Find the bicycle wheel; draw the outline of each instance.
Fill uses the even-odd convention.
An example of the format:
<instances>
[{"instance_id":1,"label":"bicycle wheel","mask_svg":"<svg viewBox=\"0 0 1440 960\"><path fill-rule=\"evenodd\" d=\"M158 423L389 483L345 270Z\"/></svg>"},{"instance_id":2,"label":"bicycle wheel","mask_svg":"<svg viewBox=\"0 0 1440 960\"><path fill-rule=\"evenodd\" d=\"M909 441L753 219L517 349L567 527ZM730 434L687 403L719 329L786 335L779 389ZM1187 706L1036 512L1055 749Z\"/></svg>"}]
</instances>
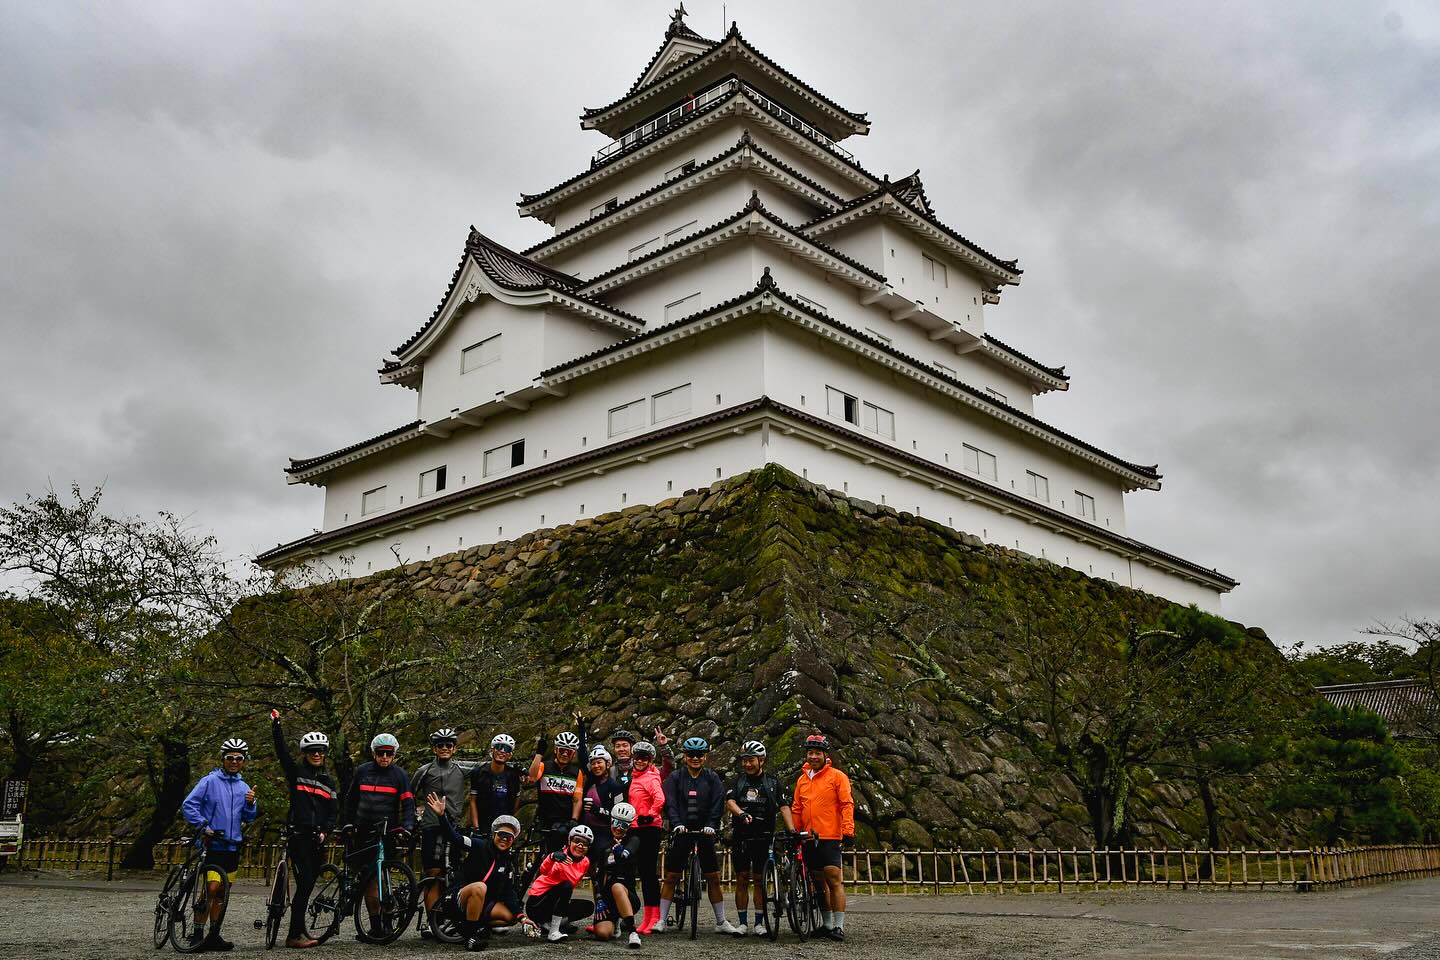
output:
<instances>
[{"instance_id":1,"label":"bicycle wheel","mask_svg":"<svg viewBox=\"0 0 1440 960\"><path fill-rule=\"evenodd\" d=\"M807 940L810 932L810 916L808 882L802 866L793 859L790 864L786 887L786 912L789 926L801 941Z\"/></svg>"},{"instance_id":2,"label":"bicycle wheel","mask_svg":"<svg viewBox=\"0 0 1440 960\"><path fill-rule=\"evenodd\" d=\"M170 920L180 885L185 872L183 865L176 865L169 873L156 901L153 931L153 942L156 949L163 948L170 940Z\"/></svg>"},{"instance_id":3,"label":"bicycle wheel","mask_svg":"<svg viewBox=\"0 0 1440 960\"><path fill-rule=\"evenodd\" d=\"M762 873L762 909L766 924L767 936L772 942L778 939L784 901L779 866L772 858L766 865Z\"/></svg>"},{"instance_id":4,"label":"bicycle wheel","mask_svg":"<svg viewBox=\"0 0 1440 960\"><path fill-rule=\"evenodd\" d=\"M267 949L273 949L277 941L282 921L289 905L289 882L288 859L283 857L277 865L274 879L266 908L265 939Z\"/></svg>"},{"instance_id":5,"label":"bicycle wheel","mask_svg":"<svg viewBox=\"0 0 1440 960\"><path fill-rule=\"evenodd\" d=\"M320 867L310 901L305 912L304 924L309 937L323 943L337 932L342 920L344 892L342 871L333 864L327 863Z\"/></svg>"},{"instance_id":6,"label":"bicycle wheel","mask_svg":"<svg viewBox=\"0 0 1440 960\"><path fill-rule=\"evenodd\" d=\"M357 887L352 915L358 939L365 943L388 944L399 938L412 920L416 906L418 887L410 867L401 860L385 861L379 873L373 870L367 871ZM371 915L367 895L371 883L375 883L376 913Z\"/></svg>"},{"instance_id":7,"label":"bicycle wheel","mask_svg":"<svg viewBox=\"0 0 1440 960\"><path fill-rule=\"evenodd\" d=\"M698 910L701 897L702 877L698 853L692 852L687 870L687 894L690 928L690 939L696 939L698 931Z\"/></svg>"},{"instance_id":8,"label":"bicycle wheel","mask_svg":"<svg viewBox=\"0 0 1440 960\"><path fill-rule=\"evenodd\" d=\"M218 929L227 909L230 884L228 876L223 867L203 861L182 885L182 893L177 899L170 921L170 945L178 952L187 954L200 951L204 945L208 929ZM220 899L222 906L219 917L211 921L209 917L212 901L207 876L212 872L221 877L215 896ZM201 919L197 922L197 913Z\"/></svg>"},{"instance_id":9,"label":"bicycle wheel","mask_svg":"<svg viewBox=\"0 0 1440 960\"><path fill-rule=\"evenodd\" d=\"M465 938L457 918L447 911L445 895L447 886L443 877L426 877L419 882L417 895L416 922L417 928L423 914L435 939L439 942L453 944L462 942ZM433 909L425 912L423 906L427 892L433 887L438 888L441 894Z\"/></svg>"}]
</instances>

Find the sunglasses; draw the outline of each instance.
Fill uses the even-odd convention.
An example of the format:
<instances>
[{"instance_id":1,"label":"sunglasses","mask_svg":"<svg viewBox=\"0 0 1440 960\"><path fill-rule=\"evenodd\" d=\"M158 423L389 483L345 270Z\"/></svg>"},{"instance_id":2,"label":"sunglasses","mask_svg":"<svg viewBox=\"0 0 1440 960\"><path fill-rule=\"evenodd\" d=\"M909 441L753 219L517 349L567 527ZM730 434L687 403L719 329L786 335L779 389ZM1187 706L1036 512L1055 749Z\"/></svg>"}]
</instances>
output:
<instances>
[{"instance_id":1,"label":"sunglasses","mask_svg":"<svg viewBox=\"0 0 1440 960\"><path fill-rule=\"evenodd\" d=\"M494 839L498 842L512 842L516 839L516 835L512 833L503 831L500 831L493 834Z\"/></svg>"},{"instance_id":2,"label":"sunglasses","mask_svg":"<svg viewBox=\"0 0 1440 960\"><path fill-rule=\"evenodd\" d=\"M246 760L246 756L239 754L230 754L223 757L223 762L242 762Z\"/></svg>"},{"instance_id":3,"label":"sunglasses","mask_svg":"<svg viewBox=\"0 0 1440 960\"><path fill-rule=\"evenodd\" d=\"M508 755L513 753L513 749L506 747L497 747L492 748L493 752L498 753L504 754Z\"/></svg>"},{"instance_id":4,"label":"sunglasses","mask_svg":"<svg viewBox=\"0 0 1440 960\"><path fill-rule=\"evenodd\" d=\"M456 743L447 741L432 745L437 749L456 749Z\"/></svg>"},{"instance_id":5,"label":"sunglasses","mask_svg":"<svg viewBox=\"0 0 1440 960\"><path fill-rule=\"evenodd\" d=\"M685 755L688 759L704 759L708 754L704 752L686 752Z\"/></svg>"},{"instance_id":6,"label":"sunglasses","mask_svg":"<svg viewBox=\"0 0 1440 960\"><path fill-rule=\"evenodd\" d=\"M303 750L302 753L313 755L324 755L328 753L328 748L324 747L308 747Z\"/></svg>"},{"instance_id":7,"label":"sunglasses","mask_svg":"<svg viewBox=\"0 0 1440 960\"><path fill-rule=\"evenodd\" d=\"M382 748L374 751L374 755L378 757L393 757L395 754L395 750L388 748Z\"/></svg>"}]
</instances>

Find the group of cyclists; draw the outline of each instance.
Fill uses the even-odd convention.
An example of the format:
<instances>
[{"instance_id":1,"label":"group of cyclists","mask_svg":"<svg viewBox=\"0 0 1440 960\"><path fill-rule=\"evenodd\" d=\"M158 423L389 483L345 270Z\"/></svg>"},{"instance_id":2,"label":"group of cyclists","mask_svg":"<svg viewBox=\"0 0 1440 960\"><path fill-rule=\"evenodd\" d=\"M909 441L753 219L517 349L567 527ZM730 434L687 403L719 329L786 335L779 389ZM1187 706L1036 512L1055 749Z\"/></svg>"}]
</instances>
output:
<instances>
[{"instance_id":1,"label":"group of cyclists","mask_svg":"<svg viewBox=\"0 0 1440 960\"><path fill-rule=\"evenodd\" d=\"M385 843L387 856L416 832L422 870L441 881L425 883L421 936L434 935L425 922L453 924L468 951L484 950L491 930L520 923L528 935L563 942L592 911L575 893L587 879L593 887L593 916L584 931L599 940L623 939L631 949L672 927L670 912L682 866L695 853L719 934L765 935L761 879L778 826L798 840L820 904L819 936L844 941L846 904L841 850L853 846L855 830L850 780L833 765L828 737L814 732L804 740L805 760L792 789L766 770L767 748L760 740L745 741L739 752L739 768L728 782L709 766L710 743L697 735L682 740L677 765L667 736L656 726L653 742L622 728L591 748L585 718L575 715L578 731L539 736L528 766L515 762L516 739L502 732L491 740L488 760L466 767L454 759L459 735L447 726L430 735L432 758L410 775L398 765L399 741L390 733L377 734L342 794L326 768L329 740L322 731L300 736L298 758L291 754L277 711L271 711L273 740L289 787L288 856L295 879L286 947L305 948L320 945L306 930L305 917L328 837L340 826L350 859ZM208 863L233 874L238 867L243 826L257 817L256 792L242 779L249 745L234 737L222 743L220 767L199 780L183 804L184 819L204 837ZM196 916L193 949L223 951L234 947L221 936L223 877L210 873L209 917ZM517 859L522 829L517 817L526 787L537 790L533 834L539 839L541 859L527 870ZM737 922L729 920L721 886L717 841L729 813Z\"/></svg>"}]
</instances>

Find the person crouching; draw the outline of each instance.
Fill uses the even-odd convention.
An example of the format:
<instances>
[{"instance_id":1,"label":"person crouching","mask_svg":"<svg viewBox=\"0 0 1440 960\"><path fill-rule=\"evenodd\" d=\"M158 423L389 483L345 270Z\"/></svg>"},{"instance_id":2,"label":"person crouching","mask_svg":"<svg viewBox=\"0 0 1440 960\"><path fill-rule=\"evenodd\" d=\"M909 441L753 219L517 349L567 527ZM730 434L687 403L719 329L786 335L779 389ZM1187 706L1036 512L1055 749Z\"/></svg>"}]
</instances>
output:
<instances>
[{"instance_id":1,"label":"person crouching","mask_svg":"<svg viewBox=\"0 0 1440 960\"><path fill-rule=\"evenodd\" d=\"M528 891L525 907L527 917L537 937L542 931L549 942L558 942L568 939L568 935L560 931L561 924L566 921L573 892L589 870L590 861L587 855L594 839L593 830L583 825L576 825L569 831L565 845L544 858Z\"/></svg>"}]
</instances>

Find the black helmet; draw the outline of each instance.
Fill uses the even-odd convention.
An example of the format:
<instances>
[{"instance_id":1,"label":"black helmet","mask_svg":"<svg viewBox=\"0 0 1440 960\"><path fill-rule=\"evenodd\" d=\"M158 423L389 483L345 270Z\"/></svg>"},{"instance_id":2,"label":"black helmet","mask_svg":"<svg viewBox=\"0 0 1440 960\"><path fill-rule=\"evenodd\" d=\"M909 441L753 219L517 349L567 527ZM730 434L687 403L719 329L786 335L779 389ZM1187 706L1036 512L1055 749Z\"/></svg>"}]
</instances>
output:
<instances>
[{"instance_id":1,"label":"black helmet","mask_svg":"<svg viewBox=\"0 0 1440 960\"><path fill-rule=\"evenodd\" d=\"M819 750L828 753L831 751L831 745L829 740L824 734L818 733L814 733L806 737L805 746L806 750Z\"/></svg>"},{"instance_id":2,"label":"black helmet","mask_svg":"<svg viewBox=\"0 0 1440 960\"><path fill-rule=\"evenodd\" d=\"M637 741L636 735L630 731L625 729L619 729L614 732L610 738L612 743L623 742L629 743L633 746Z\"/></svg>"}]
</instances>

